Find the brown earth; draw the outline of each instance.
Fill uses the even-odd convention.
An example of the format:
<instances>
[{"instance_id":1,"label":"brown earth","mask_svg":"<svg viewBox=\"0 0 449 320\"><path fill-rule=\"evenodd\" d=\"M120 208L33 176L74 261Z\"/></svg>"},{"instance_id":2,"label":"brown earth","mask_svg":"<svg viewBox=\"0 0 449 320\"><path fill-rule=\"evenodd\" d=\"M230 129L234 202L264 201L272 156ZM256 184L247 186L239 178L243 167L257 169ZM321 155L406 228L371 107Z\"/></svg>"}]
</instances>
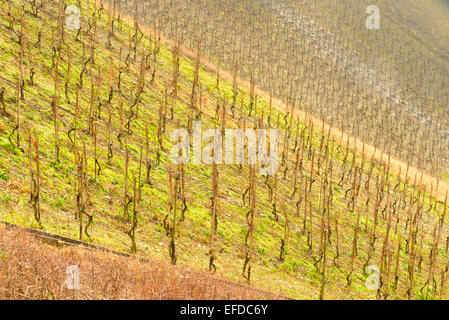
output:
<instances>
[{"instance_id":1,"label":"brown earth","mask_svg":"<svg viewBox=\"0 0 449 320\"><path fill-rule=\"evenodd\" d=\"M207 273L203 273L173 266L166 262L155 260L145 262L133 257L126 257L111 253L74 246L58 245L54 242L45 241L22 230L7 230L4 225L0 225L0 299L142 299L213 300L280 299L280 297L266 292L216 278ZM64 285L67 279L66 268L72 265L77 265L80 271L80 290L70 290Z\"/></svg>"}]
</instances>

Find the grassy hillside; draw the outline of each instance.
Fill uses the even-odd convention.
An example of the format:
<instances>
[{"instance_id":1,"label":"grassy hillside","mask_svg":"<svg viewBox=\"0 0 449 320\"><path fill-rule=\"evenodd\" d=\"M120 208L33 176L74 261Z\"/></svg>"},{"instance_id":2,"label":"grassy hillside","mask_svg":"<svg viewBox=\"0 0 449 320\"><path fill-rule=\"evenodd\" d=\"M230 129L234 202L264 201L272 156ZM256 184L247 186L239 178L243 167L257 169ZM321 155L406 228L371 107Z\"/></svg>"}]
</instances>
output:
<instances>
[{"instance_id":1,"label":"grassy hillside","mask_svg":"<svg viewBox=\"0 0 449 320\"><path fill-rule=\"evenodd\" d=\"M202 39L202 51L217 63L221 60L231 71L236 63L240 74L248 80L253 77L257 85L291 103L358 137L393 154L398 158L434 174L443 174L447 171L449 156L448 123L447 112L449 97L449 42L449 8L439 0L423 0L403 1L383 0L378 2L354 0L333 1L325 0L268 0L246 1L229 0L211 1L182 0L174 1L143 1L141 19L150 26L157 25L169 38L181 37L188 47L195 48L198 39ZM372 4L379 6L381 26L379 30L367 30L365 9ZM126 7L127 12L134 12L133 1L111 1Z\"/></svg>"},{"instance_id":2,"label":"grassy hillside","mask_svg":"<svg viewBox=\"0 0 449 320\"><path fill-rule=\"evenodd\" d=\"M0 20L0 87L4 88L3 99L5 111L0 118L0 219L87 241L125 252L133 251L133 239L137 255L167 259L179 265L205 271L209 270L211 238L214 242L216 275L237 282L248 282L248 266L252 266L249 281L253 286L295 298L363 299L368 298L447 298L447 266L449 237L445 204L430 197L420 185L420 176L413 177L414 185L398 180L388 167L351 151L352 140L334 140L310 121L298 122L290 108L280 111L252 92L238 87L201 65L195 81L195 61L181 55L177 64L177 48L165 45L159 35L141 25L118 18L98 2L65 1L66 5L77 5L81 10L81 32L64 28L63 3L58 11L58 1L32 2L15 0L1 3ZM167 156L174 142L169 139L172 130L182 127L190 129L194 119L200 120L204 130L208 128L278 127L281 132L279 150L280 167L275 176L261 177L258 165L254 167L256 174L251 176L249 165L217 165L217 194L213 196L214 167L207 165L174 165ZM381 271L382 288L372 291L366 287L366 266L376 265ZM217 228L215 232L211 225L212 198L217 205Z\"/></svg>"}]
</instances>

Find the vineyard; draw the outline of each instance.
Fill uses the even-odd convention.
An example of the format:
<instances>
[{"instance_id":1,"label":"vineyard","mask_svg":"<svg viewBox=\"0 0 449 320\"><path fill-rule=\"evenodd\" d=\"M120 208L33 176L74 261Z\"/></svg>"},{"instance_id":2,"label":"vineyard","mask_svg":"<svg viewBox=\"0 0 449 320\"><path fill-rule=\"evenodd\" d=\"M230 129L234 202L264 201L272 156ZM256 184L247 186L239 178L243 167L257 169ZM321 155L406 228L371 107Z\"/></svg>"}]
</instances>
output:
<instances>
[{"instance_id":1,"label":"vineyard","mask_svg":"<svg viewBox=\"0 0 449 320\"><path fill-rule=\"evenodd\" d=\"M449 16L447 4L439 0L382 1L352 0L262 0L258 1L222 0L217 1L201 0L160 0L156 1L141 1L141 18L146 24L155 25L171 39L179 38L193 49L198 38L203 39L201 50L218 64L239 68L239 73L247 79L254 79L258 86L287 102L320 118L325 118L326 122L388 152L398 158L435 175L447 173L449 155L448 124L445 110L449 99ZM376 32L365 27L365 9L372 4L378 5L381 12L381 28ZM133 1L128 1L121 4L127 12L134 12Z\"/></svg>"},{"instance_id":2,"label":"vineyard","mask_svg":"<svg viewBox=\"0 0 449 320\"><path fill-rule=\"evenodd\" d=\"M405 80L415 69L402 72L381 69L392 65L377 61L371 68L381 68L376 78L369 76L371 66L357 71L358 59L349 49L364 37L358 34L343 51L335 47L346 39L328 39L330 31L321 31L323 50L314 70L309 68L317 46L299 34L293 39L293 29L282 30L237 16L217 21L213 28L219 31L225 20L241 31L257 33L252 27L285 34L282 42L301 45L293 65L304 78L291 80L292 70L265 59L287 62L294 58L280 46L259 38L259 46L235 49L236 54L223 51L234 47L225 36L199 36L206 18L181 15L198 11L175 9L177 19L165 16L161 1L156 1L163 13L154 13L148 2L131 1L9 0L0 4L0 220L91 243L150 259L161 259L179 267L187 267L287 297L305 299L449 299L449 238L447 194L437 193L445 182L437 176L434 183L423 183L430 170L441 171L448 151L445 130L448 118L441 115L447 105L449 64L446 51L437 58L429 57L426 50L438 52L447 47L447 38L435 35L434 48L418 47L412 67L429 66L419 79ZM205 129L219 129L224 136L227 129L279 129L279 168L273 176L260 174L261 164L173 164L169 155L176 142L171 139L172 131L184 127L191 134L197 122ZM67 28L66 9L71 5L79 9L80 30ZM290 11L265 0L260 8L250 0L251 10L274 11L287 18ZM391 84L388 94L371 95L380 78ZM0 259L6 260L15 250L0 238ZM373 268L379 271L380 285L376 290L368 286ZM359 81L345 73L366 78L359 88L351 86L345 81ZM394 94L404 94L409 100L430 110L418 109ZM12 296L13 289L0 282L4 297ZM356 115L367 105L378 105L360 118ZM334 2L326 14L345 11ZM400 44L382 40L389 44L385 58ZM398 65L412 58L398 53ZM320 11L319 0L314 8L302 3L304 9ZM397 169L395 156L408 162ZM303 21L309 33L318 27ZM268 55L263 46L280 50ZM325 14L320 19L337 28ZM406 31L389 32L400 38ZM225 28L223 34L240 34ZM300 83L302 89L298 91L291 83ZM231 0L213 2L225 6ZM440 29L447 32L447 19ZM388 101L397 98L401 101L394 105ZM361 141L342 132L354 133ZM85 256L93 262L104 260ZM311 54L300 54L305 47ZM245 21L249 28L235 21Z\"/></svg>"}]
</instances>

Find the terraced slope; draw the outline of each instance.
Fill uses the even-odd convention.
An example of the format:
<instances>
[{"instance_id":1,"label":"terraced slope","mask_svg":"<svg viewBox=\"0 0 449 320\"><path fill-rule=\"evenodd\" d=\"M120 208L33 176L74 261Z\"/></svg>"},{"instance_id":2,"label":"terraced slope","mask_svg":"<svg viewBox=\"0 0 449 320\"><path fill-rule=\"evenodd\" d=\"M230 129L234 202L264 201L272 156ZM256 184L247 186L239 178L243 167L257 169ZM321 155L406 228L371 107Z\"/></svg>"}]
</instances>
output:
<instances>
[{"instance_id":1,"label":"terraced slope","mask_svg":"<svg viewBox=\"0 0 449 320\"><path fill-rule=\"evenodd\" d=\"M448 125L449 73L449 7L440 0L426 0L400 1L386 0L374 1L347 0L341 1L275 0L239 1L234 0L202 1L183 0L169 1L143 1L141 20L151 26L156 25L170 38L181 37L186 45L195 48L198 39L202 39L202 51L217 63L221 60L232 71L236 63L240 75L249 80L253 77L258 86L318 117L324 117L327 122L391 153L401 160L423 169L434 175L444 175L447 171L449 155ZM367 7L374 4L379 7L381 26L379 30L366 29ZM135 1L112 1L133 14Z\"/></svg>"},{"instance_id":2,"label":"terraced slope","mask_svg":"<svg viewBox=\"0 0 449 320\"><path fill-rule=\"evenodd\" d=\"M445 204L430 197L420 182L421 176L412 177L413 184L403 182L390 172L390 168L351 151L352 140L330 138L327 131L309 121L296 121L290 105L281 111L253 92L237 86L201 65L196 73L196 61L178 55L179 49L164 44L157 33L112 14L102 3L66 1L65 5L77 5L81 10L81 28L80 32L64 28L63 1L28 2L10 1L2 4L0 15L0 85L3 89L4 112L0 122L0 219L97 244L125 252L135 251L138 256L161 258L205 272L209 269L213 239L212 270L220 277L238 282L250 282L253 286L295 298L363 299L368 298L447 298L448 227ZM203 128L279 128L279 168L275 176L259 175L260 165L201 165L187 164L183 166L170 163L169 154L174 142L169 139L174 129L190 128L194 120L200 120ZM381 272L382 286L377 292L366 287L366 266L377 266ZM213 212L217 215L216 232L213 227ZM36 11L35 4L46 4Z\"/></svg>"}]
</instances>

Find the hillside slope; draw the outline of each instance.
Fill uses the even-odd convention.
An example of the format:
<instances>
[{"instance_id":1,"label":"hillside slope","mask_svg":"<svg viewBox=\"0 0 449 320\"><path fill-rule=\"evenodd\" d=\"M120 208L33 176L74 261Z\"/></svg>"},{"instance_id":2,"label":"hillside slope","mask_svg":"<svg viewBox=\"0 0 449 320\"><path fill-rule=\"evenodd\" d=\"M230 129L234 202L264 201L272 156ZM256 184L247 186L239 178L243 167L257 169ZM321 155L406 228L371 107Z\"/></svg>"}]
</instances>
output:
<instances>
[{"instance_id":1,"label":"hillside slope","mask_svg":"<svg viewBox=\"0 0 449 320\"><path fill-rule=\"evenodd\" d=\"M158 35L137 24L121 19L99 3L66 1L66 5L77 5L81 10L81 32L64 29L63 2L47 1L36 11L35 3L26 1L23 12L19 1L12 1L11 9L2 2L0 45L0 87L4 87L3 100L4 111L0 119L0 219L74 238L80 238L120 251L136 251L138 256L164 258L180 265L206 271L210 266L217 276L239 282L250 281L251 285L294 298L317 298L342 299L361 298L448 298L446 282L449 234L445 204L432 198L421 185L419 175L412 178L413 184L398 179L387 166L351 151L351 140L331 138L326 131L308 121L299 121L292 116L291 105L283 112L270 106L270 102L241 87L237 87L201 66L196 73L195 62L177 54L179 48L165 46ZM259 165L217 165L215 171L211 165L174 165L168 157L173 142L169 138L172 131L179 128L191 129L193 120L200 120L203 128L279 128L279 168L275 176L259 175ZM366 266L375 265L381 271L382 286L377 292L366 287ZM212 217L212 199L216 203L217 225Z\"/></svg>"},{"instance_id":2,"label":"hillside slope","mask_svg":"<svg viewBox=\"0 0 449 320\"><path fill-rule=\"evenodd\" d=\"M24 300L29 299L98 299L111 300L134 299L160 299L173 300L192 299L197 300L220 299L234 300L241 299L279 299L280 297L242 286L224 282L206 273L200 273L173 266L166 262L154 260L147 262L143 262L131 257L124 257L108 253L81 248L61 245L56 247L47 244L23 231L13 230L5 230L3 224L0 228L0 279L1 283L0 296L1 300L12 299ZM64 284L67 280L66 267L77 265L80 272L79 290L69 290Z\"/></svg>"},{"instance_id":3,"label":"hillside slope","mask_svg":"<svg viewBox=\"0 0 449 320\"><path fill-rule=\"evenodd\" d=\"M140 20L151 26L156 25L170 38L180 37L187 46L195 49L198 38L202 40L202 51L218 64L220 60L231 71L237 64L239 75L249 80L253 77L258 86L318 117L324 117L328 123L383 149L401 160L406 161L435 175L443 175L447 171L449 155L448 125L449 77L449 8L440 0L423 0L403 1L383 0L378 2L354 0L333 1L323 0L273 0L239 1L235 0L201 1L184 0L170 1L143 1ZM379 30L367 30L366 25L366 8L374 3L379 7L381 26ZM109 1L120 4L128 12L134 12L133 1Z\"/></svg>"}]
</instances>

